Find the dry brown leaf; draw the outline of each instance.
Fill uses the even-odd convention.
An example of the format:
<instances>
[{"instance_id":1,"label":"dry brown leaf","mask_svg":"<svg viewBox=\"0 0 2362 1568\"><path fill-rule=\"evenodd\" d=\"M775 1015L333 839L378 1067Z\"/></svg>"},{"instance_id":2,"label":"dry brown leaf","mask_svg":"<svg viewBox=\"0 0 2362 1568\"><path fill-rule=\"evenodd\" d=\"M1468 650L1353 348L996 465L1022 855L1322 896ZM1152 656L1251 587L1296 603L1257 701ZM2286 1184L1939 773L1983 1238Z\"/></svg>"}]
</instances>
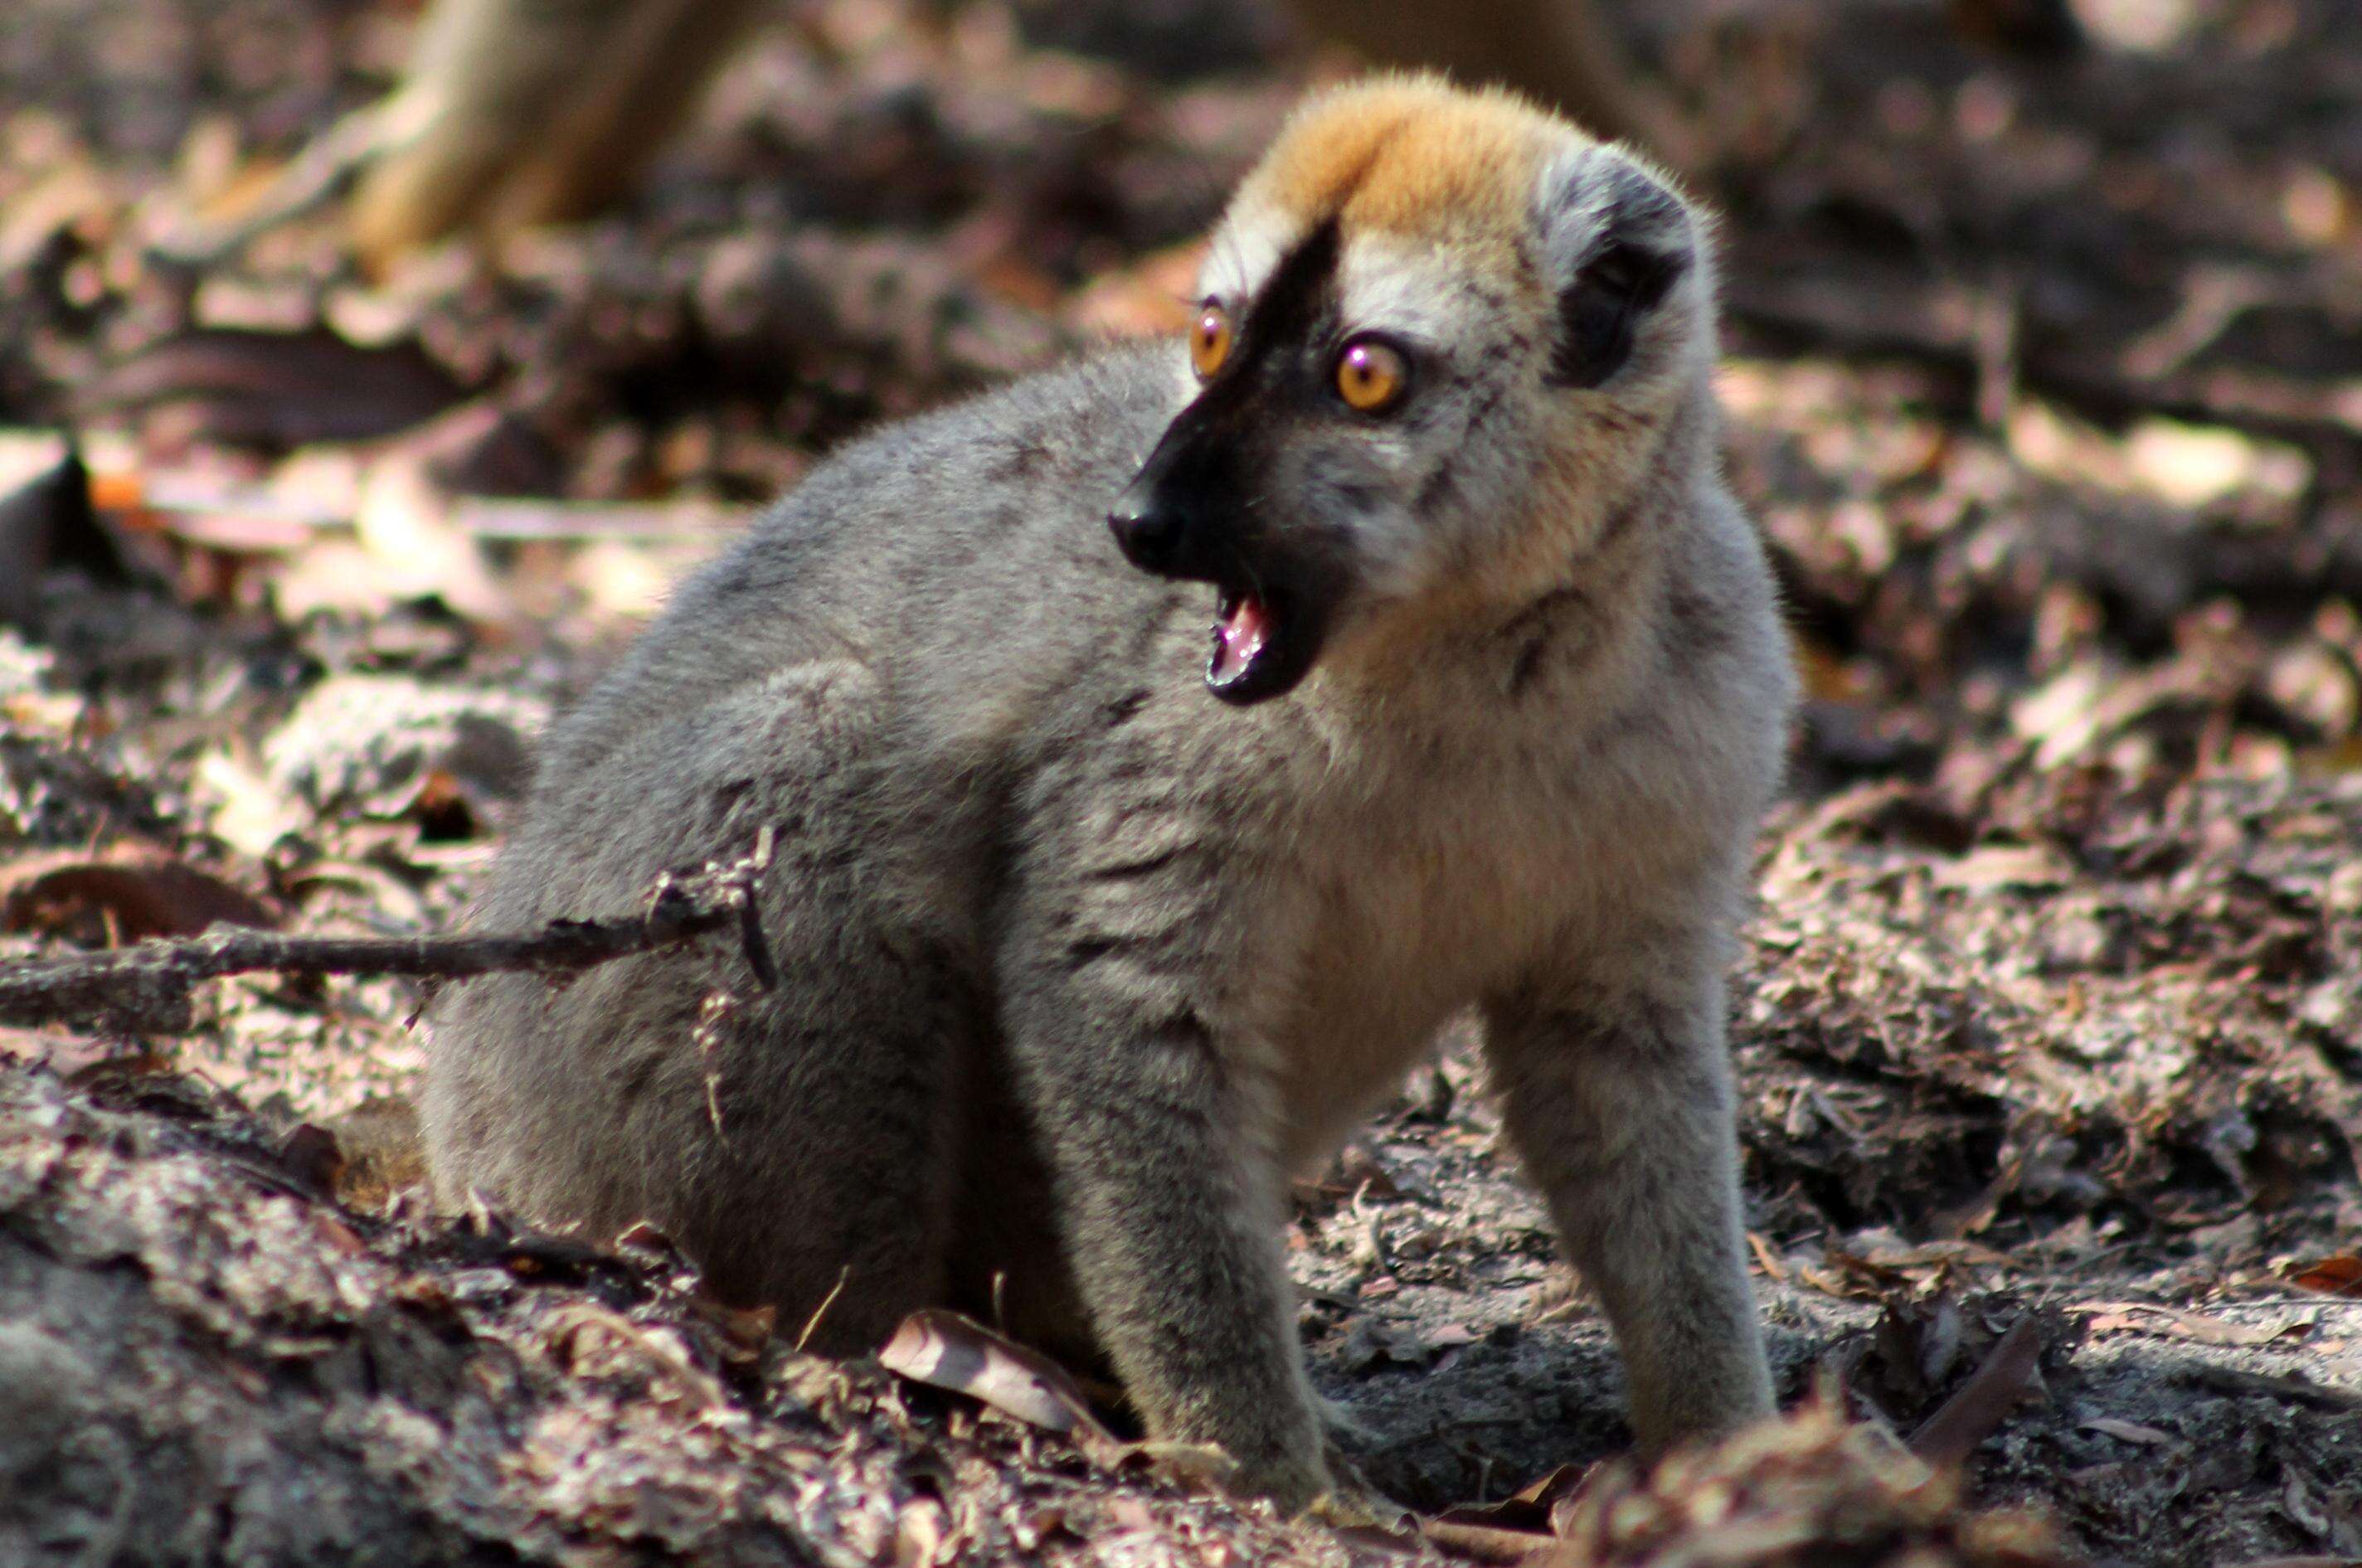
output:
<instances>
[{"instance_id":1,"label":"dry brown leaf","mask_svg":"<svg viewBox=\"0 0 2362 1568\"><path fill-rule=\"evenodd\" d=\"M119 1044L53 1028L31 1029L0 1025L0 1058L10 1058L43 1065L61 1077L70 1077L84 1069L115 1057L123 1050Z\"/></svg>"},{"instance_id":2,"label":"dry brown leaf","mask_svg":"<svg viewBox=\"0 0 2362 1568\"><path fill-rule=\"evenodd\" d=\"M962 1393L1032 1426L1072 1436L1086 1452L1105 1464L1119 1461L1130 1449L1098 1421L1072 1375L1049 1358L996 1333L963 1315L942 1309L923 1309L906 1317L877 1358L889 1370L913 1381Z\"/></svg>"},{"instance_id":3,"label":"dry brown leaf","mask_svg":"<svg viewBox=\"0 0 2362 1568\"><path fill-rule=\"evenodd\" d=\"M2042 1342L2036 1319L2030 1311L2018 1319L2002 1337L1975 1374L1912 1435L1909 1445L1914 1454L1932 1466L1963 1463L2005 1419L2012 1407L2035 1385Z\"/></svg>"},{"instance_id":4,"label":"dry brown leaf","mask_svg":"<svg viewBox=\"0 0 2362 1568\"><path fill-rule=\"evenodd\" d=\"M2188 1309L2136 1302L2096 1302L2073 1305L2067 1309L2090 1316L2093 1332L2123 1330L2224 1346L2252 1346L2268 1343L2290 1334L2305 1332L2313 1325L2310 1318L2300 1318L2271 1326L2241 1324Z\"/></svg>"},{"instance_id":5,"label":"dry brown leaf","mask_svg":"<svg viewBox=\"0 0 2362 1568\"><path fill-rule=\"evenodd\" d=\"M111 411L173 406L198 435L233 444L292 447L316 441L359 440L383 436L420 423L460 400L461 390L440 366L414 346L360 347L324 329L289 333L226 329L195 330L159 345L100 379L89 396L94 408Z\"/></svg>"},{"instance_id":6,"label":"dry brown leaf","mask_svg":"<svg viewBox=\"0 0 2362 1568\"><path fill-rule=\"evenodd\" d=\"M902 1507L896 1514L892 1561L900 1568L929 1568L937 1562L950 1560L944 1550L950 1540L947 1517L941 1505L929 1498L919 1498Z\"/></svg>"},{"instance_id":7,"label":"dry brown leaf","mask_svg":"<svg viewBox=\"0 0 2362 1568\"><path fill-rule=\"evenodd\" d=\"M295 1179L323 1195L333 1194L339 1188L348 1162L334 1130L307 1121L295 1126L281 1141L278 1152L280 1162Z\"/></svg>"},{"instance_id":8,"label":"dry brown leaf","mask_svg":"<svg viewBox=\"0 0 2362 1568\"><path fill-rule=\"evenodd\" d=\"M95 855L68 850L28 856L0 867L0 929L68 933L83 940L116 944L159 936L195 935L217 922L275 929L281 917L268 901L154 846L125 843Z\"/></svg>"},{"instance_id":9,"label":"dry brown leaf","mask_svg":"<svg viewBox=\"0 0 2362 1568\"><path fill-rule=\"evenodd\" d=\"M1614 1466L1562 1464L1507 1498L1493 1504L1457 1506L1419 1522L1420 1534L1448 1551L1488 1562L1518 1562L1557 1556L1562 1539L1584 1497Z\"/></svg>"},{"instance_id":10,"label":"dry brown leaf","mask_svg":"<svg viewBox=\"0 0 2362 1568\"><path fill-rule=\"evenodd\" d=\"M480 545L457 524L450 499L414 460L391 457L370 469L355 517L356 540L366 556L371 591L401 598L436 596L459 615L480 624L502 624L516 619L516 610L504 586L492 575Z\"/></svg>"},{"instance_id":11,"label":"dry brown leaf","mask_svg":"<svg viewBox=\"0 0 2362 1568\"><path fill-rule=\"evenodd\" d=\"M2044 846L1995 845L1976 848L1954 860L1937 864L1930 877L1935 886L1947 889L1980 893L2013 889L2040 889L2064 886L2073 879L2074 869L2058 852Z\"/></svg>"},{"instance_id":12,"label":"dry brown leaf","mask_svg":"<svg viewBox=\"0 0 2362 1568\"><path fill-rule=\"evenodd\" d=\"M739 1309L701 1295L688 1298L686 1309L698 1320L713 1331L713 1349L725 1361L739 1366L756 1365L777 1335L777 1308L769 1303L754 1309Z\"/></svg>"},{"instance_id":13,"label":"dry brown leaf","mask_svg":"<svg viewBox=\"0 0 2362 1568\"><path fill-rule=\"evenodd\" d=\"M425 1148L414 1109L406 1098L389 1095L373 1095L329 1122L343 1159L335 1182L339 1200L359 1209L382 1209L399 1190L426 1181Z\"/></svg>"},{"instance_id":14,"label":"dry brown leaf","mask_svg":"<svg viewBox=\"0 0 2362 1568\"><path fill-rule=\"evenodd\" d=\"M2086 1419L2081 1423L2083 1429L2095 1431L2142 1446L2175 1446L2181 1440L2157 1428L2108 1417L2098 1417Z\"/></svg>"},{"instance_id":15,"label":"dry brown leaf","mask_svg":"<svg viewBox=\"0 0 2362 1568\"><path fill-rule=\"evenodd\" d=\"M1482 1562L1507 1564L1524 1563L1556 1555L1562 1544L1552 1536L1440 1518L1422 1522L1421 1533L1437 1546L1455 1555Z\"/></svg>"},{"instance_id":16,"label":"dry brown leaf","mask_svg":"<svg viewBox=\"0 0 2362 1568\"><path fill-rule=\"evenodd\" d=\"M1434 1516L1434 1523L1485 1527L1494 1530L1547 1532L1554 1530L1553 1517L1561 1505L1574 1496L1596 1466L1561 1464L1507 1498L1489 1504L1459 1505L1445 1509Z\"/></svg>"},{"instance_id":17,"label":"dry brown leaf","mask_svg":"<svg viewBox=\"0 0 2362 1568\"><path fill-rule=\"evenodd\" d=\"M2290 1265L2287 1276L2291 1282L2304 1288L2344 1297L2362 1297L2362 1255L2340 1254Z\"/></svg>"}]
</instances>

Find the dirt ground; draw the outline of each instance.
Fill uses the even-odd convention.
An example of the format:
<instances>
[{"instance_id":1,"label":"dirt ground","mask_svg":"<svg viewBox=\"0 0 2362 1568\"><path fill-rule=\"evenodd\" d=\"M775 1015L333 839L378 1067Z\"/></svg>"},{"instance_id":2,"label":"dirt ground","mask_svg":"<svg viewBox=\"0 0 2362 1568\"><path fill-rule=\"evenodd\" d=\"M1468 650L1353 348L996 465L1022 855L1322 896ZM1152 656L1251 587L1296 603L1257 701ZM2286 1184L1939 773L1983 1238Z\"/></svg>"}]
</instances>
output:
<instances>
[{"instance_id":1,"label":"dirt ground","mask_svg":"<svg viewBox=\"0 0 2362 1568\"><path fill-rule=\"evenodd\" d=\"M2362 1559L2362 13L2347 0L2081 0L2088 50L2066 60L2001 52L1921 0L1688 0L1622 12L1703 138L1696 184L1725 211L1731 471L1779 551L1810 695L1790 793L1766 834L1734 1014L1758 1279L1783 1389L1909 1435L2029 1321L2039 1369L1967 1468L1967 1502L2047 1517L2066 1554L2165 1568ZM0 55L0 964L237 922L316 934L443 930L487 872L541 727L691 563L845 433L1115 334L1170 326L1198 231L1305 83L1340 68L1242 0L933 6L828 0L781 13L624 210L484 256L455 244L364 279L326 207L202 262L182 242L395 69L411 15L384 0L16 0ZM61 1027L0 1029L0 1558L9 1562L1330 1562L1412 1551L1239 1507L1173 1467L1099 1452L866 1364L829 1365L705 1301L660 1242L605 1257L504 1227L436 1223L385 1149L421 1059L408 981L241 977L205 989L191 1031L126 1043ZM1511 1165L1469 1041L1458 1036L1298 1204L1289 1236L1315 1380L1363 1430L1352 1447L1371 1481L1421 1511L1489 1501L1627 1447L1609 1341ZM1952 1534L1956 1515L1804 1558L1632 1545L1703 1495L1690 1480L1623 1497L1625 1545L1579 1562L2040 1562L2047 1549ZM97 514L59 502L66 435L87 466Z\"/></svg>"}]
</instances>

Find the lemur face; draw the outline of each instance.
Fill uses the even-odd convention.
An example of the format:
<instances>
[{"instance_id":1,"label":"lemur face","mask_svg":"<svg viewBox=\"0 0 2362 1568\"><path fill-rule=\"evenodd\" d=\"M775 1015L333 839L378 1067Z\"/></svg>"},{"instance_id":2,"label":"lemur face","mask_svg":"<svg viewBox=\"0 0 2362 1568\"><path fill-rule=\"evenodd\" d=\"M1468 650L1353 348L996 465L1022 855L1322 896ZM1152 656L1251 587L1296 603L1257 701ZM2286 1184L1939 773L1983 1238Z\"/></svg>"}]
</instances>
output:
<instances>
[{"instance_id":1,"label":"lemur face","mask_svg":"<svg viewBox=\"0 0 2362 1568\"><path fill-rule=\"evenodd\" d=\"M1142 569L1216 588L1209 686L1226 701L1251 703L1291 690L1341 632L1412 603L1509 602L1577 572L1585 540L1645 457L1664 411L1711 361L1710 293L1694 221L1683 201L1630 158L1507 97L1471 97L1418 78L1346 90L1304 110L1242 186L1211 246L1187 356L1189 395L1109 515L1119 545Z\"/></svg>"}]
</instances>

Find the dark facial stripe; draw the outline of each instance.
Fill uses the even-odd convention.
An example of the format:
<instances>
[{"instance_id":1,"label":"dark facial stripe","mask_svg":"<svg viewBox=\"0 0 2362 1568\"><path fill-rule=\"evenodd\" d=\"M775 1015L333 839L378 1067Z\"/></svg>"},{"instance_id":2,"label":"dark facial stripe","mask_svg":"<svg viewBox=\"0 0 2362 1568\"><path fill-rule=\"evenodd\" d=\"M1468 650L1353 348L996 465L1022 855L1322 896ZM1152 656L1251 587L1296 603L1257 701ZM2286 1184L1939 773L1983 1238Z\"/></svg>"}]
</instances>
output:
<instances>
[{"instance_id":1,"label":"dark facial stripe","mask_svg":"<svg viewBox=\"0 0 2362 1568\"><path fill-rule=\"evenodd\" d=\"M1148 466L1175 482L1204 486L1221 482L1209 468L1229 466L1271 427L1275 414L1286 405L1291 373L1305 363L1305 350L1323 336L1336 310L1336 272L1341 248L1338 222L1331 216L1284 257L1245 312L1233 353L1198 398L1175 418Z\"/></svg>"},{"instance_id":2,"label":"dark facial stripe","mask_svg":"<svg viewBox=\"0 0 2362 1568\"><path fill-rule=\"evenodd\" d=\"M1339 223L1333 216L1322 222L1281 259L1246 310L1234 352L1184 418L1202 430L1238 433L1256 420L1255 406L1285 390L1288 372L1336 311L1336 274L1341 248Z\"/></svg>"},{"instance_id":3,"label":"dark facial stripe","mask_svg":"<svg viewBox=\"0 0 2362 1568\"><path fill-rule=\"evenodd\" d=\"M1339 221L1333 215L1319 225L1276 266L1251 306L1243 324L1242 349L1249 361L1308 342L1335 308L1336 273L1342 246Z\"/></svg>"}]
</instances>

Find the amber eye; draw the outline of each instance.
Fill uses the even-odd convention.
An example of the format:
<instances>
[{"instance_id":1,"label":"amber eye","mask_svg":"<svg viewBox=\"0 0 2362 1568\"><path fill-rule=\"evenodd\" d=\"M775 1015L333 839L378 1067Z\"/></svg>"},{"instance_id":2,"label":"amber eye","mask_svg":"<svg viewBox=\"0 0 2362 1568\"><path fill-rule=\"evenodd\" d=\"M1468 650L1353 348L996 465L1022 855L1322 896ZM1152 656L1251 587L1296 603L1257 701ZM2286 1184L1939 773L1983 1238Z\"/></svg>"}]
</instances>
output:
<instances>
[{"instance_id":1,"label":"amber eye","mask_svg":"<svg viewBox=\"0 0 2362 1568\"><path fill-rule=\"evenodd\" d=\"M1385 410L1399 399L1407 382L1408 368L1402 353L1382 341L1363 339L1348 344L1338 359L1336 373L1338 392L1349 406L1362 413L1374 414Z\"/></svg>"},{"instance_id":2,"label":"amber eye","mask_svg":"<svg viewBox=\"0 0 2362 1568\"><path fill-rule=\"evenodd\" d=\"M1189 345L1193 367L1200 381L1210 379L1227 359L1233 341L1234 332L1230 314L1218 304L1208 301L1191 327Z\"/></svg>"}]
</instances>

